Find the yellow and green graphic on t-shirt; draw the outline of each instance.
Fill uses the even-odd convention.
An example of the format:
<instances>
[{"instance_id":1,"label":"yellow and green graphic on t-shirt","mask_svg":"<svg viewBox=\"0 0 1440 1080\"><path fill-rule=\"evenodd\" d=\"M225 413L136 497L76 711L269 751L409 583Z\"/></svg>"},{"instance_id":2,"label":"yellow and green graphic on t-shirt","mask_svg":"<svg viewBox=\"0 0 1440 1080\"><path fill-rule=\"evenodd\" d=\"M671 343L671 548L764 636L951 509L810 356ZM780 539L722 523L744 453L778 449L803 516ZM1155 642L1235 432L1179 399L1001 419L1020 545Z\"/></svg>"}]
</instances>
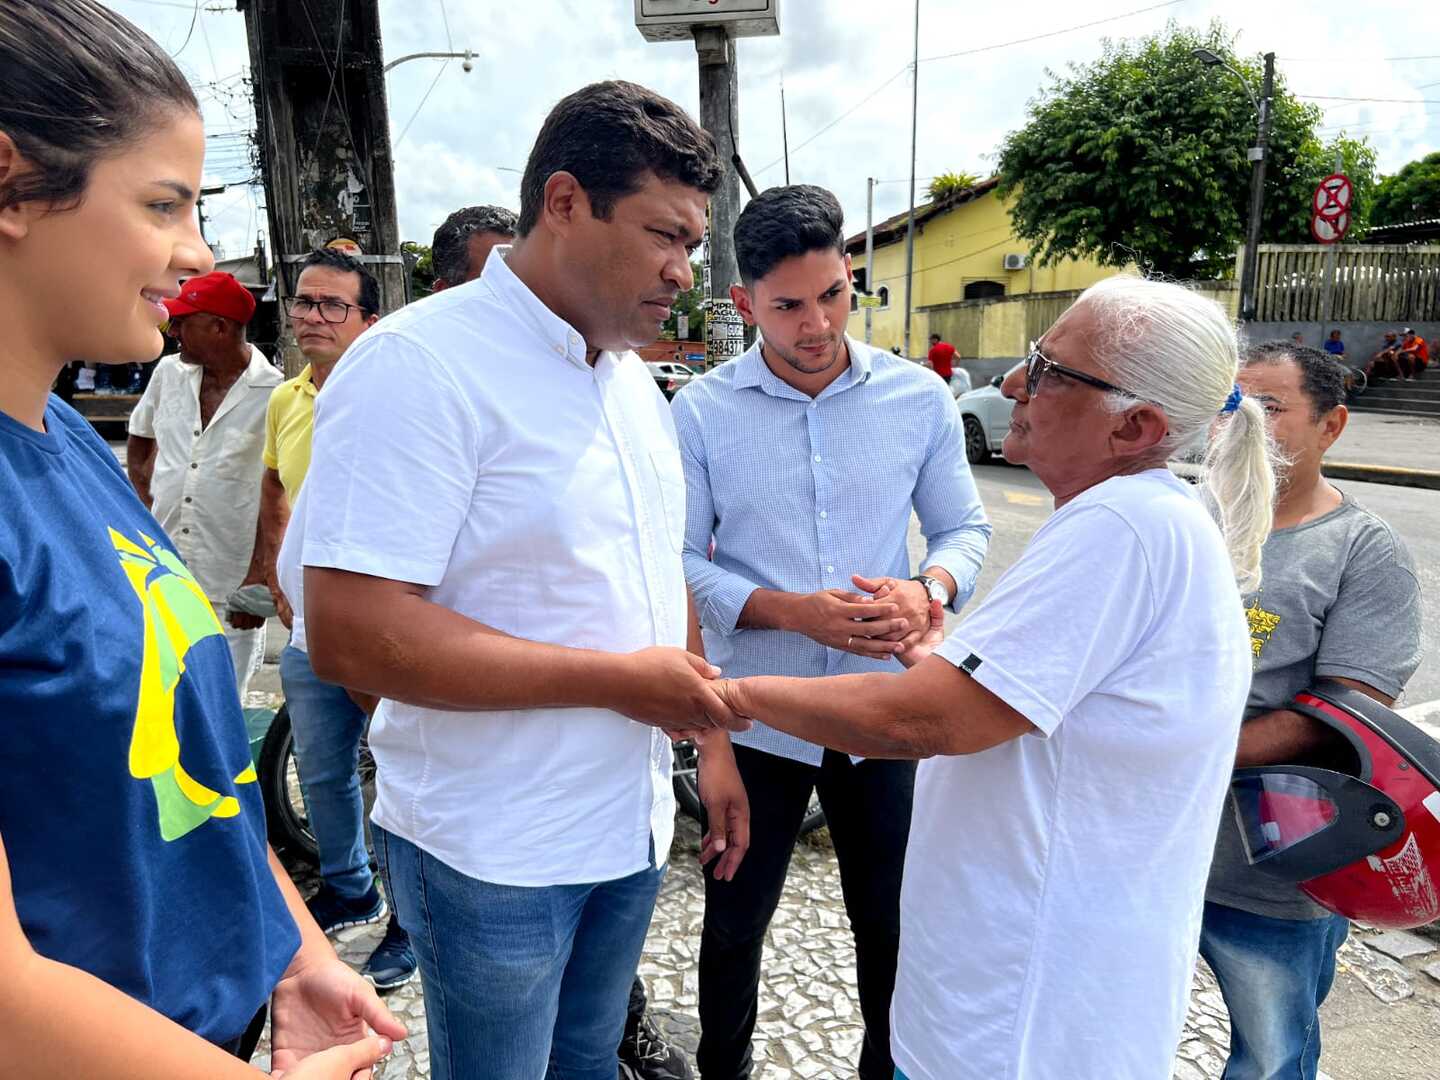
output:
<instances>
[{"instance_id":1,"label":"yellow and green graphic on t-shirt","mask_svg":"<svg viewBox=\"0 0 1440 1080\"><path fill-rule=\"evenodd\" d=\"M1252 656L1257 663L1265 646L1281 623L1281 615L1260 608L1258 595L1245 610L1250 631Z\"/></svg>"},{"instance_id":2,"label":"yellow and green graphic on t-shirt","mask_svg":"<svg viewBox=\"0 0 1440 1080\"><path fill-rule=\"evenodd\" d=\"M126 577L139 599L145 619L139 694L129 756L129 771L138 780L149 780L156 795L161 836L165 841L178 840L213 817L234 818L241 809L237 798L211 789L190 776L180 762L181 750L175 722L175 691L186 669L186 656L197 641L225 634L209 602L186 566L171 552L141 532L142 547L112 528L108 531ZM235 784L257 782L253 764L232 779Z\"/></svg>"}]
</instances>

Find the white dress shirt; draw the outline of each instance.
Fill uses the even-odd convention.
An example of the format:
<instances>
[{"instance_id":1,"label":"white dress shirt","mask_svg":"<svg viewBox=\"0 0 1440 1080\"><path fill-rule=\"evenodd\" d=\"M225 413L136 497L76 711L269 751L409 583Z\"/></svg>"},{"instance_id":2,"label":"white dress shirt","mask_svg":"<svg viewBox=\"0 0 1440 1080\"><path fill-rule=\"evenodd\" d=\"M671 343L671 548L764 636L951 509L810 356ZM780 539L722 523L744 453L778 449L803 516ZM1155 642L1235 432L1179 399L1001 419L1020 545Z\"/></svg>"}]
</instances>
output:
<instances>
[{"instance_id":1,"label":"white dress shirt","mask_svg":"<svg viewBox=\"0 0 1440 1080\"><path fill-rule=\"evenodd\" d=\"M686 646L687 600L682 561L685 485L669 411L651 376L634 353L601 353L592 368L579 333L543 305L506 265L504 246L491 255L483 278L415 303L381 321L356 342L318 397L312 461L305 485L302 562L427 586L430 600L521 639L624 653L655 645ZM539 886L607 881L663 863L674 831L669 741L660 731L600 708L447 712L383 700L369 736L379 769L374 821L467 875L496 884Z\"/></svg>"},{"instance_id":2,"label":"white dress shirt","mask_svg":"<svg viewBox=\"0 0 1440 1080\"><path fill-rule=\"evenodd\" d=\"M251 561L256 534L267 404L272 391L284 377L253 344L249 366L233 384L206 427L201 427L199 398L203 369L174 355L161 357L145 393L128 418L129 434L156 440L157 450L151 482L152 511L212 603L223 602L242 581Z\"/></svg>"}]
</instances>

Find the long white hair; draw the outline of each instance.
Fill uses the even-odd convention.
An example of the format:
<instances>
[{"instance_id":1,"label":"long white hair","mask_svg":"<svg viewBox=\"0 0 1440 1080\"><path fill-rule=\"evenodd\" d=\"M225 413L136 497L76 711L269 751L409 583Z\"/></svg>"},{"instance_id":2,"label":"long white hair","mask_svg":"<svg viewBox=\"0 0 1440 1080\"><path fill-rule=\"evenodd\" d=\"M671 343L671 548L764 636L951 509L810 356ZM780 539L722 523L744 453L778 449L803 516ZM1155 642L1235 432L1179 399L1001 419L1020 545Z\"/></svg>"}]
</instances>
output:
<instances>
[{"instance_id":1,"label":"long white hair","mask_svg":"<svg viewBox=\"0 0 1440 1080\"><path fill-rule=\"evenodd\" d=\"M1161 447L1169 458L1203 449L1205 481L1242 593L1254 592L1260 584L1261 549L1271 530L1276 482L1276 454L1261 404L1247 396L1227 410L1239 367L1238 343L1233 325L1217 303L1178 284L1120 275L1090 286L1076 303L1087 304L1095 325L1094 353L1116 384L1162 409L1170 426ZM1134 407L1135 399L1112 393L1106 405L1117 412Z\"/></svg>"}]
</instances>

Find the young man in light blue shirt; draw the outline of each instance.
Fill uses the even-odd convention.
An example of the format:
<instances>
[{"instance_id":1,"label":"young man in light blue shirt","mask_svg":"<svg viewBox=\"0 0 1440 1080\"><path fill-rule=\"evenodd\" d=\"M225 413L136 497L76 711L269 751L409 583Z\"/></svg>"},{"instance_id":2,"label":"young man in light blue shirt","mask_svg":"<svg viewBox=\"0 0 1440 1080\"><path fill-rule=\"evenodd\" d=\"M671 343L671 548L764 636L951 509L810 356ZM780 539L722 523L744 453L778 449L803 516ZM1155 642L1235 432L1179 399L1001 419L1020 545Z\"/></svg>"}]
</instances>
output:
<instances>
[{"instance_id":1,"label":"young man in light blue shirt","mask_svg":"<svg viewBox=\"0 0 1440 1080\"><path fill-rule=\"evenodd\" d=\"M802 185L768 190L749 203L734 229L741 283L730 292L745 321L760 328L762 340L742 356L680 390L673 405L687 488L684 562L710 659L730 677L767 674L818 676L895 668L895 657L928 630L931 597L957 611L972 593L991 533L964 455L961 422L948 387L932 371L847 338L851 277L840 205L824 188ZM914 763L856 760L757 724L735 738L735 757L757 822L745 861L729 882L708 878L698 986L702 1032L697 1061L704 1080L748 1078L764 935L783 888L790 854L812 792L817 790L831 828L856 945L859 999L867 1030L858 1068L862 1080L891 1080L888 1013L894 982L899 923L899 887L911 812ZM922 573L913 578L906 537L913 510L929 543Z\"/></svg>"}]
</instances>

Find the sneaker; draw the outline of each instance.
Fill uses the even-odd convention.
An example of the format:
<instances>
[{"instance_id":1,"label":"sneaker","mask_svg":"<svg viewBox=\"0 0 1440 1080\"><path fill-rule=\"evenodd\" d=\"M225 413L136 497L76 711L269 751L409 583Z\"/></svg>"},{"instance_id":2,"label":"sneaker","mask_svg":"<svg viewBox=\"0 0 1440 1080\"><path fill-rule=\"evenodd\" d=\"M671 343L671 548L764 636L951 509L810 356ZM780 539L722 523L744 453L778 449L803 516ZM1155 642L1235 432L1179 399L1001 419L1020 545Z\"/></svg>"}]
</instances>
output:
<instances>
[{"instance_id":1,"label":"sneaker","mask_svg":"<svg viewBox=\"0 0 1440 1080\"><path fill-rule=\"evenodd\" d=\"M361 969L361 974L378 990L390 990L406 984L416 975L417 961L407 933L392 915L383 938Z\"/></svg>"},{"instance_id":2,"label":"sneaker","mask_svg":"<svg viewBox=\"0 0 1440 1080\"><path fill-rule=\"evenodd\" d=\"M386 917L388 910L385 900L373 882L365 895L355 900L346 899L337 894L329 885L322 883L318 891L307 902L307 907L322 931L327 934L349 927L376 924Z\"/></svg>"},{"instance_id":3,"label":"sneaker","mask_svg":"<svg viewBox=\"0 0 1440 1080\"><path fill-rule=\"evenodd\" d=\"M620 1075L632 1077L636 1080L693 1080L693 1074L682 1053L667 1043L646 1013L633 1028L628 1024L619 1049Z\"/></svg>"}]
</instances>

